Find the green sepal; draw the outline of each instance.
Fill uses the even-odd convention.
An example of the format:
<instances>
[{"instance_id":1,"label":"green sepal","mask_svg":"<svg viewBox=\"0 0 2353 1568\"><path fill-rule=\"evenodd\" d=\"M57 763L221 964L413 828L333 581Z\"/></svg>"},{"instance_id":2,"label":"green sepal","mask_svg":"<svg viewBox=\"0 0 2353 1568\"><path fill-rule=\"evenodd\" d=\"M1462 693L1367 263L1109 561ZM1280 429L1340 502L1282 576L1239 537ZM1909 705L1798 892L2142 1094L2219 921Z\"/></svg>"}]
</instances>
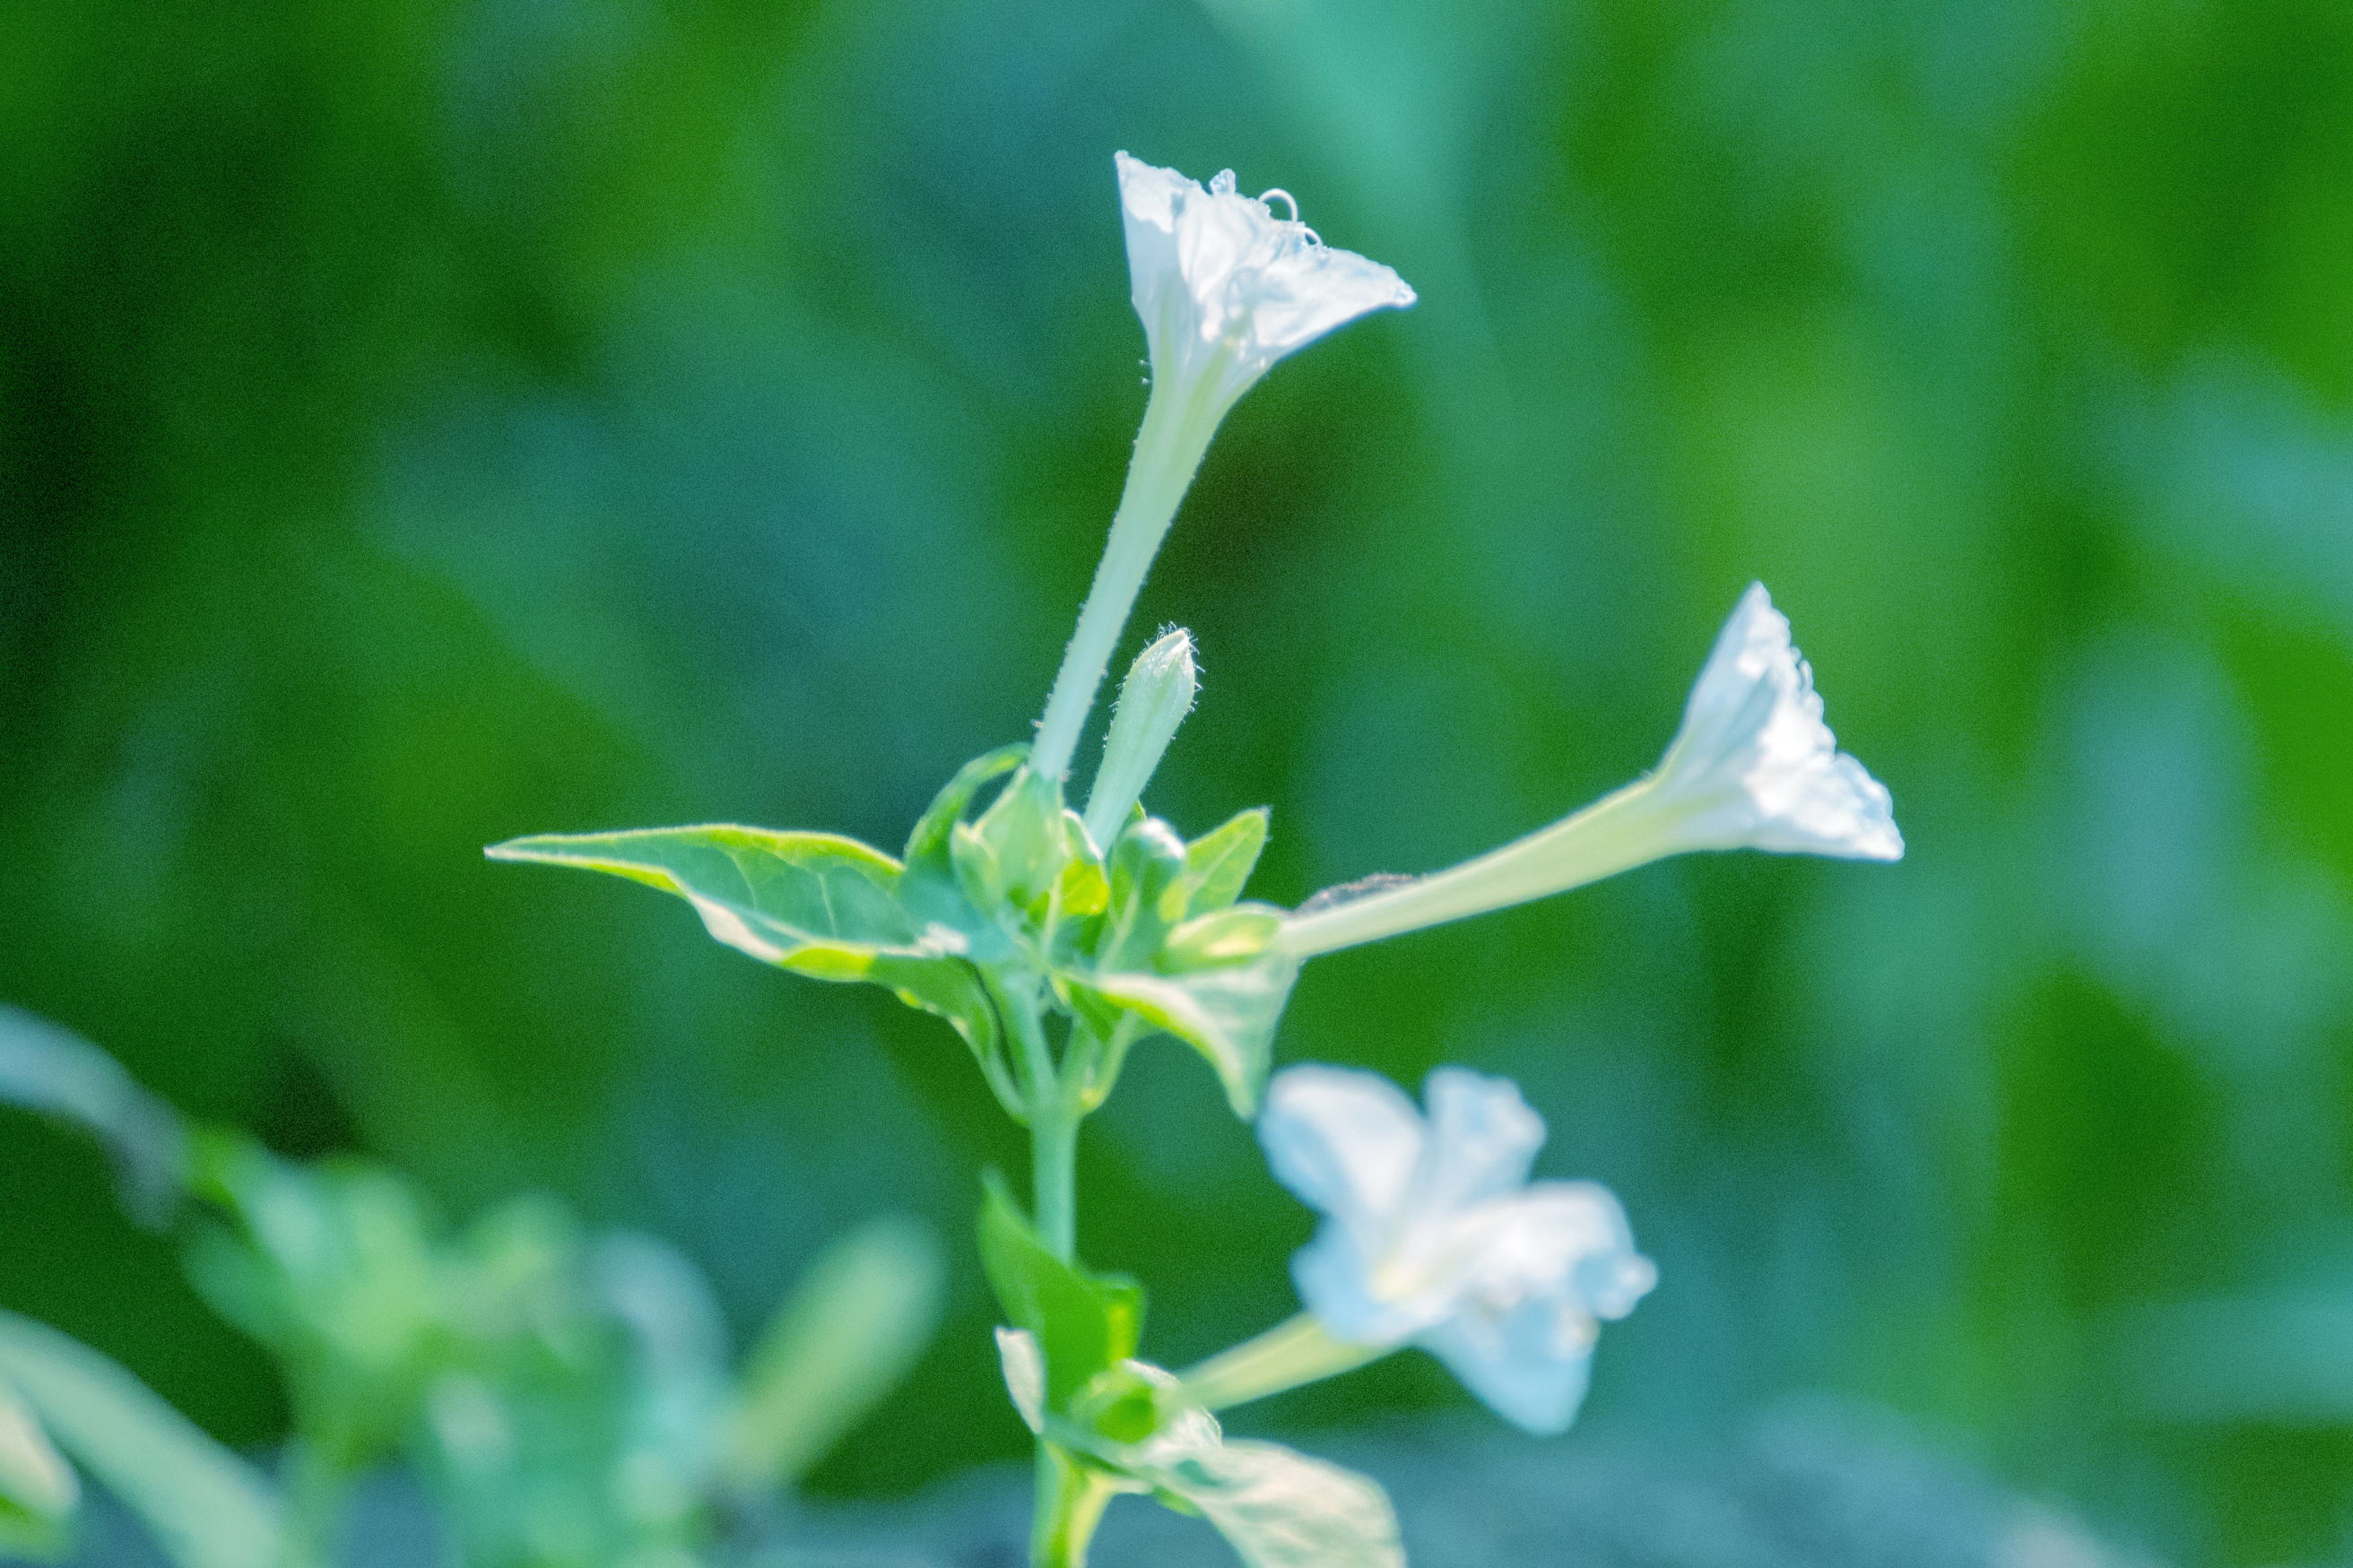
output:
<instances>
[{"instance_id":1,"label":"green sepal","mask_svg":"<svg viewBox=\"0 0 2353 1568\"><path fill-rule=\"evenodd\" d=\"M1228 907L1239 899L1257 864L1269 835L1270 814L1265 807L1245 809L1219 827L1191 842L1187 850L1187 913L1198 916Z\"/></svg>"},{"instance_id":2,"label":"green sepal","mask_svg":"<svg viewBox=\"0 0 2353 1568\"><path fill-rule=\"evenodd\" d=\"M1047 916L1051 895L1073 852L1075 818L1065 810L1059 784L1025 769L1016 774L971 827L990 853L985 867L987 890L1016 916L1032 923ZM1075 834L1075 843L1084 844L1083 827Z\"/></svg>"},{"instance_id":3,"label":"green sepal","mask_svg":"<svg viewBox=\"0 0 2353 1568\"><path fill-rule=\"evenodd\" d=\"M987 784L1019 767L1028 756L1028 745L1016 743L989 752L965 764L938 794L908 837L899 900L917 929L940 925L964 937L966 955L977 962L994 962L1010 952L1010 942L1001 925L986 916L960 882L953 839L977 794Z\"/></svg>"},{"instance_id":4,"label":"green sepal","mask_svg":"<svg viewBox=\"0 0 2353 1568\"><path fill-rule=\"evenodd\" d=\"M1245 1121L1252 1117L1271 1066L1273 1036L1299 970L1299 961L1274 950L1252 960L1168 975L1131 973L1058 975L1060 990L1091 1026L1108 1038L1122 1014L1131 1014L1153 1028L1176 1036L1197 1049L1216 1071L1235 1114Z\"/></svg>"},{"instance_id":5,"label":"green sepal","mask_svg":"<svg viewBox=\"0 0 2353 1568\"><path fill-rule=\"evenodd\" d=\"M1095 956L1096 966L1108 971L1140 970L1150 967L1166 934L1185 915L1185 844L1165 822L1146 817L1124 831L1110 853L1109 907Z\"/></svg>"},{"instance_id":6,"label":"green sepal","mask_svg":"<svg viewBox=\"0 0 2353 1568\"><path fill-rule=\"evenodd\" d=\"M976 974L962 957L923 939L900 899L901 863L860 842L836 835L712 825L597 834L534 836L493 846L485 852L492 859L546 864L607 872L675 894L691 905L714 940L755 958L811 978L882 984L907 1005L944 1017L964 1037L995 1085L1004 1075L996 1016Z\"/></svg>"},{"instance_id":7,"label":"green sepal","mask_svg":"<svg viewBox=\"0 0 2353 1568\"><path fill-rule=\"evenodd\" d=\"M1048 1411L1060 1411L1094 1376L1133 1354L1140 1336L1145 1299L1141 1286L1127 1278L1094 1274L1051 1253L993 1172L987 1174L978 1229L983 1268L1011 1324L1034 1335L1045 1363L1045 1405Z\"/></svg>"}]
</instances>

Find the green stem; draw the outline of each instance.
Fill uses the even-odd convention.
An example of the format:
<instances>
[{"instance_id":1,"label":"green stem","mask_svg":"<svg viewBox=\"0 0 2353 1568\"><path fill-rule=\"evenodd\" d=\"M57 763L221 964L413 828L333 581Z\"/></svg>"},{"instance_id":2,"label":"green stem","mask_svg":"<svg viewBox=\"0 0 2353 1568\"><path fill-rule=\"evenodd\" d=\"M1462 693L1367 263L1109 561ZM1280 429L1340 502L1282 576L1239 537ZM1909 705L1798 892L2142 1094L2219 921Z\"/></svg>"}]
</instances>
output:
<instances>
[{"instance_id":1,"label":"green stem","mask_svg":"<svg viewBox=\"0 0 2353 1568\"><path fill-rule=\"evenodd\" d=\"M1058 782L1067 774L1076 745L1143 582L1215 431L1222 408L1205 407L1200 387L1172 391L1166 396L1156 381L1145 414L1123 492L1092 584L1047 703L1029 764L1042 776Z\"/></svg>"},{"instance_id":2,"label":"green stem","mask_svg":"<svg viewBox=\"0 0 2353 1568\"><path fill-rule=\"evenodd\" d=\"M1030 1117L1033 1177L1033 1202L1040 1237L1055 1256L1068 1262L1075 1257L1075 1157L1079 1117L1056 1095L1052 1105L1033 1105Z\"/></svg>"},{"instance_id":3,"label":"green stem","mask_svg":"<svg viewBox=\"0 0 2353 1568\"><path fill-rule=\"evenodd\" d=\"M1392 1347L1356 1345L1333 1339L1312 1314L1302 1313L1277 1327L1208 1360L1181 1375L1176 1387L1161 1395L1163 1407L1191 1405L1213 1412L1351 1371L1388 1353Z\"/></svg>"},{"instance_id":4,"label":"green stem","mask_svg":"<svg viewBox=\"0 0 2353 1568\"><path fill-rule=\"evenodd\" d=\"M1033 1568L1084 1568L1091 1540L1110 1500L1118 1491L1104 1475L1082 1465L1060 1447L1040 1439L1037 1458L1037 1502L1034 1515L1030 1560Z\"/></svg>"}]
</instances>

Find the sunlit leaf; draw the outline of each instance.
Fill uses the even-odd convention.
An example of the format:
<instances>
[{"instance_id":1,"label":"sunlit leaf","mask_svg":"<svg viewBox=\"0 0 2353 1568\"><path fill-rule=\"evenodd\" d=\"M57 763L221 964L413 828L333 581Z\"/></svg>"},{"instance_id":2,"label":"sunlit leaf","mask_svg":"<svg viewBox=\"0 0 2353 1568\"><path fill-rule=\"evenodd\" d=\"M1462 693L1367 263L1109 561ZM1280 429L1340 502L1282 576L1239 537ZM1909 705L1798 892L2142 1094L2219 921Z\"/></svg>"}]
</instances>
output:
<instances>
[{"instance_id":1,"label":"sunlit leaf","mask_svg":"<svg viewBox=\"0 0 2353 1568\"><path fill-rule=\"evenodd\" d=\"M1144 1292L1132 1279L1092 1273L1060 1258L1047 1247L996 1177L987 1179L978 1231L984 1268L1011 1324L1036 1336L1045 1361L1047 1405L1058 1410L1094 1375L1133 1353L1141 1331Z\"/></svg>"},{"instance_id":2,"label":"sunlit leaf","mask_svg":"<svg viewBox=\"0 0 2353 1568\"><path fill-rule=\"evenodd\" d=\"M1244 810L1219 827L1191 842L1187 850L1187 913L1198 916L1224 908L1238 900L1255 868L1268 837L1270 815L1265 807Z\"/></svg>"},{"instance_id":3,"label":"sunlit leaf","mask_svg":"<svg viewBox=\"0 0 2353 1568\"><path fill-rule=\"evenodd\" d=\"M209 1437L121 1366L87 1346L31 1320L0 1310L0 1377L14 1386L58 1447L76 1459L141 1520L178 1568L255 1568L279 1562L281 1507L259 1474Z\"/></svg>"},{"instance_id":4,"label":"sunlit leaf","mask_svg":"<svg viewBox=\"0 0 2353 1568\"><path fill-rule=\"evenodd\" d=\"M167 1103L144 1090L111 1056L67 1029L19 1009L0 1005L0 1100L70 1121L99 1137L115 1162L126 1205L142 1219L160 1223L177 1196L185 1158L185 1135L177 1114Z\"/></svg>"},{"instance_id":5,"label":"sunlit leaf","mask_svg":"<svg viewBox=\"0 0 2353 1568\"><path fill-rule=\"evenodd\" d=\"M901 1383L930 1341L939 1321L944 1271L938 1242L929 1229L910 1218L892 1216L871 1222L833 1243L822 1253L764 1331L748 1362L725 1439L723 1475L733 1490L748 1494L793 1484Z\"/></svg>"},{"instance_id":6,"label":"sunlit leaf","mask_svg":"<svg viewBox=\"0 0 2353 1568\"><path fill-rule=\"evenodd\" d=\"M547 835L512 840L485 850L494 859L601 870L670 892L689 901L716 941L765 962L816 979L882 984L907 1005L942 1016L963 1035L995 1081L999 1049L995 1015L975 974L963 959L922 942L913 921L899 901L900 863L868 846L840 836L717 825L587 835Z\"/></svg>"},{"instance_id":7,"label":"sunlit leaf","mask_svg":"<svg viewBox=\"0 0 2353 1568\"><path fill-rule=\"evenodd\" d=\"M1171 975L1121 973L1061 976L1064 987L1092 1026L1108 1034L1123 1012L1192 1045L1214 1068L1236 1115L1246 1120L1253 1115L1270 1068L1273 1036L1299 970L1298 961L1271 951L1255 959Z\"/></svg>"},{"instance_id":8,"label":"sunlit leaf","mask_svg":"<svg viewBox=\"0 0 2353 1568\"><path fill-rule=\"evenodd\" d=\"M1383 1489L1366 1478L1277 1445L1249 1440L1202 1445L1136 1466L1134 1473L1155 1488L1196 1510L1220 1531L1248 1568L1403 1568L1405 1559L1394 1511Z\"/></svg>"}]
</instances>

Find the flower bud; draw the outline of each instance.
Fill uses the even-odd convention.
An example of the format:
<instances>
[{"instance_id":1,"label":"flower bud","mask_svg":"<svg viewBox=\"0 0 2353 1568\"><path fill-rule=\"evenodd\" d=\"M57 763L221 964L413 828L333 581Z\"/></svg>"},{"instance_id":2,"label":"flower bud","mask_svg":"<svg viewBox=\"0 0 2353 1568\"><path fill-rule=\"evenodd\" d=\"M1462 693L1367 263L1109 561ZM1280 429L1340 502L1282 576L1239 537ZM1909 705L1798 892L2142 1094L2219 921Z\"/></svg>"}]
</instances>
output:
<instances>
[{"instance_id":1,"label":"flower bud","mask_svg":"<svg viewBox=\"0 0 2353 1568\"><path fill-rule=\"evenodd\" d=\"M1181 722L1193 707L1198 685L1190 633L1179 627L1157 638L1136 658L1124 684L1109 731L1104 757L1093 785L1084 820L1089 836L1099 847L1108 850L1159 763Z\"/></svg>"}]
</instances>

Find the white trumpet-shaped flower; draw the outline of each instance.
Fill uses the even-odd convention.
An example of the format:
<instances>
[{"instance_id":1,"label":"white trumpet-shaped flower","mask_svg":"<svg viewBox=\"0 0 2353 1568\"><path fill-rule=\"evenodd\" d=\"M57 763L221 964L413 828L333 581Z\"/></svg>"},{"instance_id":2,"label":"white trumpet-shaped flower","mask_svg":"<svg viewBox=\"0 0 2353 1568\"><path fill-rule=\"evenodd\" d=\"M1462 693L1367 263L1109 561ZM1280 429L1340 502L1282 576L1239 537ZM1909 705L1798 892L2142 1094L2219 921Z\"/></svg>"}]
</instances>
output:
<instances>
[{"instance_id":1,"label":"white trumpet-shaped flower","mask_svg":"<svg viewBox=\"0 0 2353 1568\"><path fill-rule=\"evenodd\" d=\"M1374 309L1409 306L1417 297L1394 270L1355 253L1326 247L1303 222L1285 192L1255 198L1239 195L1231 171L1221 172L1206 187L1173 170L1117 153L1134 304L1145 328L1155 384L1199 390L1207 405L1220 412L1280 358ZM1269 199L1279 195L1292 211L1277 218Z\"/></svg>"},{"instance_id":2,"label":"white trumpet-shaped flower","mask_svg":"<svg viewBox=\"0 0 2353 1568\"><path fill-rule=\"evenodd\" d=\"M1510 1082L1452 1068L1434 1071L1427 1084L1428 1119L1388 1079L1367 1072L1312 1066L1289 1068L1275 1078L1258 1129L1277 1177L1327 1218L1315 1239L1294 1258L1293 1277L1320 1330L1338 1343L1383 1350L1411 1343L1437 1353L1476 1395L1512 1422L1540 1434L1567 1428L1582 1397L1599 1321L1624 1317L1655 1281L1654 1267L1635 1250L1620 1205L1605 1188L1588 1183L1527 1182L1529 1167L1545 1137L1544 1123Z\"/></svg>"},{"instance_id":3,"label":"white trumpet-shaped flower","mask_svg":"<svg viewBox=\"0 0 2353 1568\"><path fill-rule=\"evenodd\" d=\"M1751 584L1727 621L1690 694L1680 730L1653 773L1562 821L1448 870L1416 880L1387 882L1360 897L1339 894L1304 908L1285 925L1282 945L1302 955L1330 951L1544 897L1668 856L1694 851L1745 848L1893 861L1905 852L1888 792L1854 758L1839 751L1807 664L1793 646L1790 628L1761 584Z\"/></svg>"},{"instance_id":4,"label":"white trumpet-shaped flower","mask_svg":"<svg viewBox=\"0 0 2353 1568\"><path fill-rule=\"evenodd\" d=\"M1369 310L1412 304L1416 295L1393 270L1353 253L1326 247L1298 217L1289 195L1272 190L1258 199L1239 195L1230 171L1219 174L1207 188L1176 172L1121 154L1116 155L1133 299L1147 335L1152 387L1123 496L1092 588L1040 721L1030 766L1051 780L1064 777L1127 616L1192 477L1225 413L1276 361ZM1292 216L1277 218L1267 199L1280 195Z\"/></svg>"}]
</instances>

